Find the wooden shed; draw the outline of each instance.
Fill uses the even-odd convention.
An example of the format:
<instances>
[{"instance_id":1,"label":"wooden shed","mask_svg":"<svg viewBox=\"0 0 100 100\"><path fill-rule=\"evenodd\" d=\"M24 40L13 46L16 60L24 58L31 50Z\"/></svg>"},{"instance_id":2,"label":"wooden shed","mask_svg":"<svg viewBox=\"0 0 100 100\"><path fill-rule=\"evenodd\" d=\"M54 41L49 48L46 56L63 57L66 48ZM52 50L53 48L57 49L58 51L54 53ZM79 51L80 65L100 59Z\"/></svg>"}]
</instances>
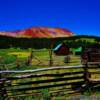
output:
<instances>
[{"instance_id":1,"label":"wooden shed","mask_svg":"<svg viewBox=\"0 0 100 100\"><path fill-rule=\"evenodd\" d=\"M64 56L69 54L70 53L69 48L65 43L62 43L58 45L53 49L55 50L53 50L56 55L60 56Z\"/></svg>"}]
</instances>

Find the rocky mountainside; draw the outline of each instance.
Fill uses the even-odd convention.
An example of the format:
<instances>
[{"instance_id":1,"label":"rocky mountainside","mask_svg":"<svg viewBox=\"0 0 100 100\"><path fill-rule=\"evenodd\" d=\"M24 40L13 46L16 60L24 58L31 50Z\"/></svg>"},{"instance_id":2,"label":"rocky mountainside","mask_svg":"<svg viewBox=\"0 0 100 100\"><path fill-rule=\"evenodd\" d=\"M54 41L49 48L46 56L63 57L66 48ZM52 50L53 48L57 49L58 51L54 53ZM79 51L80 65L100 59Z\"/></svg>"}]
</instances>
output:
<instances>
[{"instance_id":1,"label":"rocky mountainside","mask_svg":"<svg viewBox=\"0 0 100 100\"><path fill-rule=\"evenodd\" d=\"M48 38L63 37L69 37L74 35L72 32L66 29L60 28L54 28L40 27L33 27L31 28L26 29L22 30L10 31L5 32L7 31L3 32L0 32L0 35L6 36L17 37L34 38L41 38L45 37Z\"/></svg>"}]
</instances>

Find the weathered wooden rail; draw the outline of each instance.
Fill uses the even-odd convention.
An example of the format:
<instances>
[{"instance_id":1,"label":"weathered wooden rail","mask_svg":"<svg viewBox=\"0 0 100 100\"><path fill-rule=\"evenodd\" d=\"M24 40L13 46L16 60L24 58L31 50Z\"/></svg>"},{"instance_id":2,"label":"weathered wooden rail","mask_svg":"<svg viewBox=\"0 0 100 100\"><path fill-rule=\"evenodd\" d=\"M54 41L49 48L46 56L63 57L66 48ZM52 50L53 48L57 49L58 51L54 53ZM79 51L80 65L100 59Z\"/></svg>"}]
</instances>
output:
<instances>
[{"instance_id":1,"label":"weathered wooden rail","mask_svg":"<svg viewBox=\"0 0 100 100\"><path fill-rule=\"evenodd\" d=\"M100 64L97 63L92 66L91 65L77 66L70 66L64 67L62 66L58 67L54 67L31 70L17 71L7 71L9 70L4 71L0 71L0 97L7 98L11 98L23 96L35 96L39 95L40 96L42 94L43 90L47 89L50 94L50 96L57 95L61 93L69 94L72 93L83 93L88 86L90 85L94 87L99 86L96 84L100 84L100 82L99 81L94 84L93 80L91 81L89 80L94 78L91 78L92 74L95 75L100 75L100 68L99 66ZM100 78L100 77L96 79L99 80ZM96 69L98 70L95 70Z\"/></svg>"}]
</instances>

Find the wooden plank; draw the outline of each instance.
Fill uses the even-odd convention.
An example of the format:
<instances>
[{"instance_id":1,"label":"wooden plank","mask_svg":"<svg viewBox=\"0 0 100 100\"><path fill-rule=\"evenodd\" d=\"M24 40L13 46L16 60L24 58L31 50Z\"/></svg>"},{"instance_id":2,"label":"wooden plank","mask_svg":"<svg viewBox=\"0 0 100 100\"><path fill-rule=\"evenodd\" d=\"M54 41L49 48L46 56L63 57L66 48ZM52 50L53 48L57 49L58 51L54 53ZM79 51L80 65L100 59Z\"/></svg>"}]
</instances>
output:
<instances>
[{"instance_id":1,"label":"wooden plank","mask_svg":"<svg viewBox=\"0 0 100 100\"><path fill-rule=\"evenodd\" d=\"M86 69L90 70L88 69L99 69L100 71L100 67L95 66L97 67L91 66L90 68L90 66Z\"/></svg>"},{"instance_id":2,"label":"wooden plank","mask_svg":"<svg viewBox=\"0 0 100 100\"><path fill-rule=\"evenodd\" d=\"M100 83L100 79L93 79L89 78L89 81L93 83Z\"/></svg>"},{"instance_id":3,"label":"wooden plank","mask_svg":"<svg viewBox=\"0 0 100 100\"><path fill-rule=\"evenodd\" d=\"M52 90L49 91L50 96L55 96L59 93L67 92L66 93L66 94L71 93L76 93L74 92L79 91L81 90L72 91L71 88L61 88L63 89L54 90L50 91ZM28 96L42 96L42 93L40 92L34 92L30 93L26 93L22 94L17 94L13 96L14 95L9 95L9 98L13 98L19 96L17 97L21 97L25 96L23 97Z\"/></svg>"},{"instance_id":4,"label":"wooden plank","mask_svg":"<svg viewBox=\"0 0 100 100\"><path fill-rule=\"evenodd\" d=\"M87 64L100 64L100 62L87 62Z\"/></svg>"},{"instance_id":5,"label":"wooden plank","mask_svg":"<svg viewBox=\"0 0 100 100\"><path fill-rule=\"evenodd\" d=\"M85 67L81 65L79 66L62 66L56 67L44 68L32 70L23 70L25 71L21 70L23 71L16 70L15 72L15 70L9 71L11 70L6 70L0 71L1 74L6 73L30 73L43 71L54 70L68 69L76 69L83 68Z\"/></svg>"},{"instance_id":6,"label":"wooden plank","mask_svg":"<svg viewBox=\"0 0 100 100\"><path fill-rule=\"evenodd\" d=\"M56 74L36 74L28 75L16 76L12 77L14 76L10 77L8 77L0 79L0 81L5 80L15 80L20 79L31 78L44 77L61 77L67 75L77 75L84 74L84 71L79 71L81 72L68 72Z\"/></svg>"},{"instance_id":7,"label":"wooden plank","mask_svg":"<svg viewBox=\"0 0 100 100\"><path fill-rule=\"evenodd\" d=\"M96 71L98 72L88 72L91 74L99 74L100 76L100 71Z\"/></svg>"},{"instance_id":8,"label":"wooden plank","mask_svg":"<svg viewBox=\"0 0 100 100\"><path fill-rule=\"evenodd\" d=\"M34 81L24 82L16 83L16 85L10 85L13 86L21 86L25 85L38 84L46 83L55 82L60 82L64 81L73 80L73 81L77 79L79 83L80 79L83 79L84 76L78 76L76 77L68 77L62 78L52 79L44 80ZM71 83L71 82L70 81L70 83Z\"/></svg>"},{"instance_id":9,"label":"wooden plank","mask_svg":"<svg viewBox=\"0 0 100 100\"><path fill-rule=\"evenodd\" d=\"M77 82L67 83L55 84L51 85L49 84L50 85L39 86L26 88L19 88L12 90L16 92L18 91L22 92L21 91L34 90L42 89L49 88L57 87L61 86L70 85L74 84L79 83L83 84L85 82L83 81L79 82Z\"/></svg>"}]
</instances>

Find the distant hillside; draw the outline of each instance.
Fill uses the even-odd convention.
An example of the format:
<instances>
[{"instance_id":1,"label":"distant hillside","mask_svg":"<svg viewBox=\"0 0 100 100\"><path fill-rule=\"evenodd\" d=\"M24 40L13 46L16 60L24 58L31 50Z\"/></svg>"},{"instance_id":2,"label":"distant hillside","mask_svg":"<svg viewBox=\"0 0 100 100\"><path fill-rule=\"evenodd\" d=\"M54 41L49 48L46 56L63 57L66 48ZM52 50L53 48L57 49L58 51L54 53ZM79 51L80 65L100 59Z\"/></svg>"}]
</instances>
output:
<instances>
[{"instance_id":1,"label":"distant hillside","mask_svg":"<svg viewBox=\"0 0 100 100\"><path fill-rule=\"evenodd\" d=\"M5 36L17 37L21 37L22 39L22 37L27 38L42 38L40 37L45 38L45 37L48 38L46 37L51 38L55 37L53 38L58 37L69 37L74 35L72 32L66 29L60 28L54 28L40 27L31 27L33 28L29 28L24 30L20 30L5 32L0 32L0 35Z\"/></svg>"},{"instance_id":2,"label":"distant hillside","mask_svg":"<svg viewBox=\"0 0 100 100\"><path fill-rule=\"evenodd\" d=\"M90 36L84 36L82 35L80 36L64 37L54 38L56 39L44 38L19 38L7 36L0 36L0 49L5 48L15 47L16 48L34 48L36 49L49 48L51 47L51 43L53 43L53 47L57 47L56 46L64 41L65 41L68 46L71 47L87 46L89 45L98 44L96 43L100 44L100 37Z\"/></svg>"}]
</instances>

